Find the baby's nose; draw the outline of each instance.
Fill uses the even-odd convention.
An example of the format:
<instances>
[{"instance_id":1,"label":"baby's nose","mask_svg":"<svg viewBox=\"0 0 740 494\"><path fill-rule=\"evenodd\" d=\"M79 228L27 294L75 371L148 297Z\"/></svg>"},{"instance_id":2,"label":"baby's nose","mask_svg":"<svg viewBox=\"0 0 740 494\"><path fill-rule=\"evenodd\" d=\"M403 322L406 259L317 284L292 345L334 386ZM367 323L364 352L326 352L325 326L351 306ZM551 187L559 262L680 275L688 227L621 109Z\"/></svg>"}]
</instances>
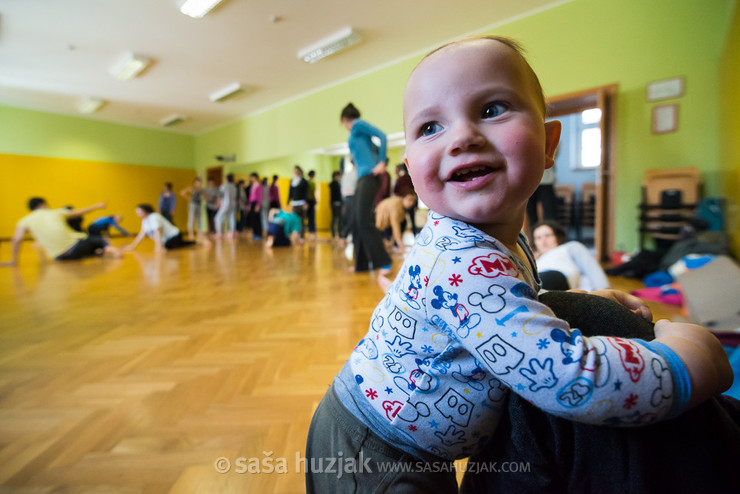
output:
<instances>
[{"instance_id":1,"label":"baby's nose","mask_svg":"<svg viewBox=\"0 0 740 494\"><path fill-rule=\"evenodd\" d=\"M486 139L479 128L475 123L466 120L457 123L453 126L449 149L450 154L455 154L468 151L472 149L477 149L485 145Z\"/></svg>"}]
</instances>

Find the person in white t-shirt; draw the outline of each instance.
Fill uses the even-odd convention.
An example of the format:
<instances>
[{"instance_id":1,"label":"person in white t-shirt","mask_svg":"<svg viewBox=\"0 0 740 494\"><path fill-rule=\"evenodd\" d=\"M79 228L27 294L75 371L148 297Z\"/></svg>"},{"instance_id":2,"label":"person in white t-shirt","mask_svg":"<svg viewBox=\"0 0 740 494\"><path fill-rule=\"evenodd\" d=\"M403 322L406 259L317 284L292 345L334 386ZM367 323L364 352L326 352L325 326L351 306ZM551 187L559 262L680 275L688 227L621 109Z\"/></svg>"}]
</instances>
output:
<instances>
[{"instance_id":1,"label":"person in white t-shirt","mask_svg":"<svg viewBox=\"0 0 740 494\"><path fill-rule=\"evenodd\" d=\"M549 221L543 221L533 226L533 239L536 249L536 260L538 270L541 276L543 288L548 290L557 289L578 289L588 291L606 289L610 286L605 272L585 245L575 241L566 242L565 230L557 222ZM561 273L562 277L556 274Z\"/></svg>"},{"instance_id":2,"label":"person in white t-shirt","mask_svg":"<svg viewBox=\"0 0 740 494\"><path fill-rule=\"evenodd\" d=\"M154 211L151 205L147 204L141 204L136 207L136 214L142 219L141 228L138 234L132 243L121 248L127 251L134 250L139 244L145 236L149 236L155 242L155 251L167 250L195 245L196 244L208 244L208 241L204 240L192 241L184 239L178 228L160 214Z\"/></svg>"}]
</instances>

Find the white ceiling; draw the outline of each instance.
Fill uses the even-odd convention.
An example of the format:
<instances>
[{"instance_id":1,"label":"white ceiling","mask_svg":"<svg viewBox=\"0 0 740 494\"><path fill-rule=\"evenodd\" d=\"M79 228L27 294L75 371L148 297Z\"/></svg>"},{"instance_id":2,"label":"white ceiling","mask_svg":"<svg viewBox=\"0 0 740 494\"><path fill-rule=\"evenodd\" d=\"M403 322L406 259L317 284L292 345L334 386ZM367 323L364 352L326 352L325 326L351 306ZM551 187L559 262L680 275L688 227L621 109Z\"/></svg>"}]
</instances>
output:
<instances>
[{"instance_id":1,"label":"white ceiling","mask_svg":"<svg viewBox=\"0 0 740 494\"><path fill-rule=\"evenodd\" d=\"M198 134L400 59L423 52L447 40L489 28L564 2L564 0L267 0L226 0L203 19L191 19L177 10L183 0L0 0L0 105L79 116L76 109L84 95L104 99L107 103L89 118L143 127L160 128L159 121L175 112L188 116L186 121L171 127L171 131ZM349 25L359 30L364 39L360 44L311 65L297 59L296 52ZM118 81L109 74L110 68L128 51L150 57L155 62L144 74L129 82ZM251 91L222 103L210 102L208 95L236 81L252 87Z\"/></svg>"}]
</instances>

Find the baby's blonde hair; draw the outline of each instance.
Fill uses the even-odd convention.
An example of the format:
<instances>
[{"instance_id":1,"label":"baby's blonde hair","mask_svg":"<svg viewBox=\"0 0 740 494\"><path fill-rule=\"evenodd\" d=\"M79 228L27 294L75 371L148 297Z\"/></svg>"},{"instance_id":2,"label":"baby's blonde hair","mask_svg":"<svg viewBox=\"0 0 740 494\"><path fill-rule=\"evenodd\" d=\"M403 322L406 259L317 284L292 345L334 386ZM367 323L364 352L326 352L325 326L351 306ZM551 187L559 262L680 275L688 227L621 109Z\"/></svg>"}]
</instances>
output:
<instances>
[{"instance_id":1,"label":"baby's blonde hair","mask_svg":"<svg viewBox=\"0 0 740 494\"><path fill-rule=\"evenodd\" d=\"M504 36L485 34L483 35L475 35L467 36L445 44L433 50L426 55L422 59L416 67L417 67L425 60L432 55L438 52L454 46L484 40L496 41L505 45L512 49L521 59L525 65L535 88L537 99L544 118L547 113L547 106L543 89L537 76L524 55L524 50L520 43L513 39Z\"/></svg>"}]
</instances>

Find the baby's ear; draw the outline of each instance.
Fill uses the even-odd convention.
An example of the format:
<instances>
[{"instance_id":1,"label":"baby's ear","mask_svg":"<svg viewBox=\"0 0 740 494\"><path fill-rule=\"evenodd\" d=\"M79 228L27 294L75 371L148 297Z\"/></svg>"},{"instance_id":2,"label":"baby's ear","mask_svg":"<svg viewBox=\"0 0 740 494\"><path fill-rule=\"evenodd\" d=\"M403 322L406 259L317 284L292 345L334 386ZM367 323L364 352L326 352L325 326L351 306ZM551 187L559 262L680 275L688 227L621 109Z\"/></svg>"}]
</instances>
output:
<instances>
[{"instance_id":1,"label":"baby's ear","mask_svg":"<svg viewBox=\"0 0 740 494\"><path fill-rule=\"evenodd\" d=\"M551 168L555 162L555 154L560 138L562 126L560 121L556 120L551 120L545 123L545 132L546 142L545 155L546 161L545 168Z\"/></svg>"}]
</instances>

